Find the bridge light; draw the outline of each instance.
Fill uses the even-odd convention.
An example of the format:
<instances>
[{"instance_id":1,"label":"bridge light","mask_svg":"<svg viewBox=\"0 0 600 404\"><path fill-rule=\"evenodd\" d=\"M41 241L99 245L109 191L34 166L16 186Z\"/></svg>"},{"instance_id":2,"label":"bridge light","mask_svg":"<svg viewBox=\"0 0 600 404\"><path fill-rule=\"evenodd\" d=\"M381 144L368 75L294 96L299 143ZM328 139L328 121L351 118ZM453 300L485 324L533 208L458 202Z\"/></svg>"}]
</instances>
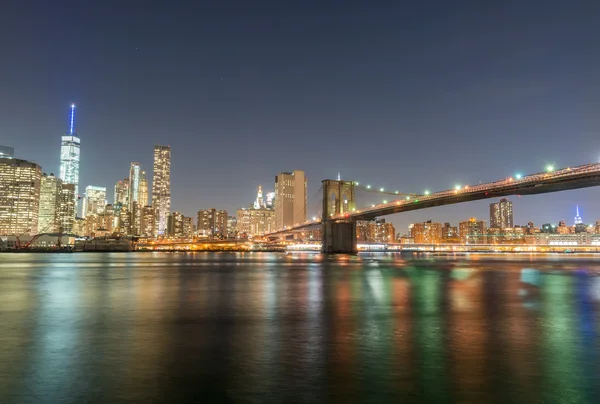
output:
<instances>
[{"instance_id":1,"label":"bridge light","mask_svg":"<svg viewBox=\"0 0 600 404\"><path fill-rule=\"evenodd\" d=\"M517 180L519 180L523 177L522 176L521 174L516 174L516 176L515 176Z\"/></svg>"},{"instance_id":2,"label":"bridge light","mask_svg":"<svg viewBox=\"0 0 600 404\"><path fill-rule=\"evenodd\" d=\"M369 189L372 187L369 185L367 185L366 188Z\"/></svg>"},{"instance_id":3,"label":"bridge light","mask_svg":"<svg viewBox=\"0 0 600 404\"><path fill-rule=\"evenodd\" d=\"M380 192L384 192L384 188L380 188Z\"/></svg>"},{"instance_id":4,"label":"bridge light","mask_svg":"<svg viewBox=\"0 0 600 404\"><path fill-rule=\"evenodd\" d=\"M554 170L554 166L551 164L550 164L546 166L546 170L549 172L555 171Z\"/></svg>"},{"instance_id":5,"label":"bridge light","mask_svg":"<svg viewBox=\"0 0 600 404\"><path fill-rule=\"evenodd\" d=\"M395 194L399 194L399 191L395 191Z\"/></svg>"}]
</instances>

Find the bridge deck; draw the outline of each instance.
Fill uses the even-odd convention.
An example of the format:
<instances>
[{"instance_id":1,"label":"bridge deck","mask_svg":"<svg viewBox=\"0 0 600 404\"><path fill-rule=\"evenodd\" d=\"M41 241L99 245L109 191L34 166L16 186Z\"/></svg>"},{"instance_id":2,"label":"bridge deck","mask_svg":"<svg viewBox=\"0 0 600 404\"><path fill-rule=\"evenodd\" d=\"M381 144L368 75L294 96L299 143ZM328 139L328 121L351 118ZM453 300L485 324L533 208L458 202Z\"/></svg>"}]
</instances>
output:
<instances>
[{"instance_id":1,"label":"bridge deck","mask_svg":"<svg viewBox=\"0 0 600 404\"><path fill-rule=\"evenodd\" d=\"M428 208L485 199L514 195L529 195L553 192L590 187L600 185L600 163L596 163L546 172L538 173L518 178L511 177L498 181L470 186L465 186L459 189L447 190L425 195L417 195L376 205L372 207L332 216L330 220L372 220L380 216ZM321 224L321 219L309 221L287 229L282 229L267 235L273 235L301 230Z\"/></svg>"}]
</instances>

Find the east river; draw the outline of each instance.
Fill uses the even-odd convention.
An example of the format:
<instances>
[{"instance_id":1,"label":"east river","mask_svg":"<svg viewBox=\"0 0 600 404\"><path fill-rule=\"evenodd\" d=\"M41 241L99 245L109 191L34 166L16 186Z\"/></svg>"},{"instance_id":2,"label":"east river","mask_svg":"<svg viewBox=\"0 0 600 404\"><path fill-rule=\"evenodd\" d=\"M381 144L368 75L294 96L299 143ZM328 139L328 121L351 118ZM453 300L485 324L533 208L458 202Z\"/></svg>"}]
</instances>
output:
<instances>
[{"instance_id":1,"label":"east river","mask_svg":"<svg viewBox=\"0 0 600 404\"><path fill-rule=\"evenodd\" d=\"M600 256L560 255L468 255L447 257L384 255L335 256L264 253L123 253L37 254L0 254L0 403L176 403L189 402L282 403L353 402L510 403L598 403L600 399Z\"/></svg>"}]
</instances>

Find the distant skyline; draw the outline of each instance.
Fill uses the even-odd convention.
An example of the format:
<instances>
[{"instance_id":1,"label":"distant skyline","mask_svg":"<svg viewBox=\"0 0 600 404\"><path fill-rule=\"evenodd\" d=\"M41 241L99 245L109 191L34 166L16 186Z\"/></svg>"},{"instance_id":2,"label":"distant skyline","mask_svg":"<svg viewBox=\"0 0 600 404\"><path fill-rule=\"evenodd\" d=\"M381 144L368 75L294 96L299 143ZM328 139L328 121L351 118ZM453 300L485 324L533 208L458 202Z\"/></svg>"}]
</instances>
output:
<instances>
[{"instance_id":1,"label":"distant skyline","mask_svg":"<svg viewBox=\"0 0 600 404\"><path fill-rule=\"evenodd\" d=\"M434 1L423 3L348 1L308 1L289 4L274 1L195 2L191 1L93 2L60 1L61 5L39 1L4 4L0 24L0 37L11 38L0 49L0 145L15 147L15 157L36 161L45 172L59 174L60 137L68 131L70 103L77 104L76 132L81 139L80 190L88 185L107 186L110 201L115 182L128 176L130 163L138 160L145 171L151 174L154 144L172 146L172 209L193 217L198 210L214 207L232 212L253 202L258 184L271 191L276 173L301 169L307 173L309 201L323 179L338 177L407 192L433 191L544 170L546 164L564 167L598 161L600 154L600 51L598 47L600 5L589 1L455 2ZM578 203L584 223L600 219L600 188L513 198L515 224L557 222L562 219L572 225ZM494 199L385 217L404 233L409 223L431 219L456 223L472 216L489 221L489 205Z\"/></svg>"}]
</instances>

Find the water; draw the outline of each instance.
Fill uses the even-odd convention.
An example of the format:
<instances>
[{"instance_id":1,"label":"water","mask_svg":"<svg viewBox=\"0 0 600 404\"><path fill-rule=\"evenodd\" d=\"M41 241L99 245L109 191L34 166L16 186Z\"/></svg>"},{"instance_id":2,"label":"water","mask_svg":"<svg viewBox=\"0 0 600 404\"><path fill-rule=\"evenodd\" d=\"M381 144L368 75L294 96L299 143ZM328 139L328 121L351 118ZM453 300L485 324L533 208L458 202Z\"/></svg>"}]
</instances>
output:
<instances>
[{"instance_id":1,"label":"water","mask_svg":"<svg viewBox=\"0 0 600 404\"><path fill-rule=\"evenodd\" d=\"M137 253L91 254L0 254L0 403L236 402L277 403L339 402L592 403L600 398L600 258L571 255L536 257L525 255L443 257L410 259L385 254L355 257L258 253Z\"/></svg>"}]
</instances>

